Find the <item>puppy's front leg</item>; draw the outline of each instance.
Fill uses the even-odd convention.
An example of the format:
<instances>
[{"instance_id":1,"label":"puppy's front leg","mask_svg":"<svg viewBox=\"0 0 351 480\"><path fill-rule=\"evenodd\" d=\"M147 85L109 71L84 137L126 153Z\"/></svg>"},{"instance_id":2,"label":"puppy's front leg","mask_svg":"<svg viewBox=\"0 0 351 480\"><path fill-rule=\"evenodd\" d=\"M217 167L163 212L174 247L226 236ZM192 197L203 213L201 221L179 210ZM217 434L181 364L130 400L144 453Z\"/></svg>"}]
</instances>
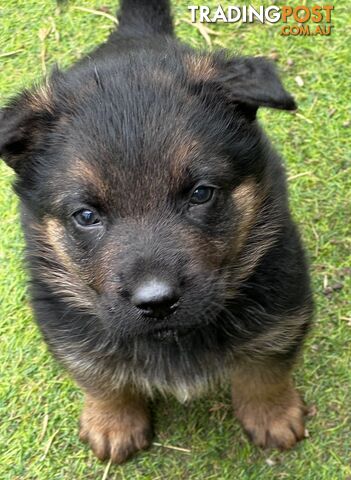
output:
<instances>
[{"instance_id":1,"label":"puppy's front leg","mask_svg":"<svg viewBox=\"0 0 351 480\"><path fill-rule=\"evenodd\" d=\"M86 395L84 407L80 420L80 439L88 443L91 447L97 457L102 460L111 459L113 462L118 464L123 462L133 454L139 450L145 449L150 446L152 437L152 431L149 411L145 399L133 393L124 391L119 393L118 395L114 394L109 398L98 398L89 394Z\"/></svg>"},{"instance_id":2,"label":"puppy's front leg","mask_svg":"<svg viewBox=\"0 0 351 480\"><path fill-rule=\"evenodd\" d=\"M274 447L281 449L287 449L293 447L297 442L305 437L304 416L307 411L299 394L294 387L289 368L279 367L272 367L271 362L265 364L254 365L239 367L234 373L232 379L232 398L235 413L249 437L257 445L264 448Z\"/></svg>"}]
</instances>

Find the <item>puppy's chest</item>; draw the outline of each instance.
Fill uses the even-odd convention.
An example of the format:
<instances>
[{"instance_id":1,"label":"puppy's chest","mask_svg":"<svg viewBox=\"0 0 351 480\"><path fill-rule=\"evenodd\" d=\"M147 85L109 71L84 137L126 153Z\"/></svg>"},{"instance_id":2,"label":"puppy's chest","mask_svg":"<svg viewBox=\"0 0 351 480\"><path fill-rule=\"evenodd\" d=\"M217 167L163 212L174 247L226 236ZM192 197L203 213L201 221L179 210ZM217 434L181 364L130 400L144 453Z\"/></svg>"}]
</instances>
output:
<instances>
[{"instance_id":1,"label":"puppy's chest","mask_svg":"<svg viewBox=\"0 0 351 480\"><path fill-rule=\"evenodd\" d=\"M181 402L185 402L199 396L222 382L228 377L232 367L230 360L223 354L220 359L202 352L194 356L192 352L181 351L175 352L171 355L160 348L159 351L150 349L149 354L142 357L136 354L131 358L126 359L118 355L114 355L98 358L94 355L72 352L61 357L67 368L71 371L78 382L84 387L103 392L117 392L126 388L132 388L150 397L158 392L164 395L173 395Z\"/></svg>"}]
</instances>

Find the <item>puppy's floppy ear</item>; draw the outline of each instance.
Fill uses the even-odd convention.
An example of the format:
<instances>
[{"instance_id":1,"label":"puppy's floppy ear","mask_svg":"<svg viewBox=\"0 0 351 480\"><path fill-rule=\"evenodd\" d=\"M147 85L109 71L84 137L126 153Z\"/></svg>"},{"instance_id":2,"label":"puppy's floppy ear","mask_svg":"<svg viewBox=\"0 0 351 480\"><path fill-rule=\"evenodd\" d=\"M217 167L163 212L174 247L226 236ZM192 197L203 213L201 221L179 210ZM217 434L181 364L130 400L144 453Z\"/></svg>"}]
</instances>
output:
<instances>
[{"instance_id":1,"label":"puppy's floppy ear","mask_svg":"<svg viewBox=\"0 0 351 480\"><path fill-rule=\"evenodd\" d=\"M12 168L19 174L26 163L26 159L38 146L40 139L47 130L53 118L52 100L51 91L48 85L31 91L26 90L18 96L13 99L9 104L0 110L0 155L11 168Z\"/></svg>"},{"instance_id":2,"label":"puppy's floppy ear","mask_svg":"<svg viewBox=\"0 0 351 480\"><path fill-rule=\"evenodd\" d=\"M297 107L293 97L285 90L280 80L274 64L262 57L238 57L222 62L217 71L215 82L230 102L240 104L249 111L254 116L258 108L262 106L287 110L295 110Z\"/></svg>"}]
</instances>

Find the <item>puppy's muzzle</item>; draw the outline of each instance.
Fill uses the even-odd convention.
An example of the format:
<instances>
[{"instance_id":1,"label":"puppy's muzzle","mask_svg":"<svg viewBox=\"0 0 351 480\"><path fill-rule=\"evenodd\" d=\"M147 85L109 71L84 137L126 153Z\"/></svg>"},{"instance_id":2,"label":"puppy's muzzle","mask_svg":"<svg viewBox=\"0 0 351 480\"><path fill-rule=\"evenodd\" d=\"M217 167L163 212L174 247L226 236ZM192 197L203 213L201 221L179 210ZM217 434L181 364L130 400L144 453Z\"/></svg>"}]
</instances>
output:
<instances>
[{"instance_id":1,"label":"puppy's muzzle","mask_svg":"<svg viewBox=\"0 0 351 480\"><path fill-rule=\"evenodd\" d=\"M130 299L132 304L143 314L150 317L163 318L171 314L177 308L180 296L180 293L177 287L173 285L169 281L155 277L142 282L137 286L132 293Z\"/></svg>"}]
</instances>

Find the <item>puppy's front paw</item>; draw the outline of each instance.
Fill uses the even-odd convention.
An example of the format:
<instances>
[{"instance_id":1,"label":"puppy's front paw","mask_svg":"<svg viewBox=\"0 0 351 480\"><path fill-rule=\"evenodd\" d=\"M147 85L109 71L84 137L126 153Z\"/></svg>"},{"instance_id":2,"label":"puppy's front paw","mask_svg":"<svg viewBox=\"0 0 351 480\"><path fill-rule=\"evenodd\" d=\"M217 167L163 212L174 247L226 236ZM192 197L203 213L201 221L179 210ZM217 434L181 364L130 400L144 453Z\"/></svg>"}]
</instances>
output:
<instances>
[{"instance_id":1,"label":"puppy's front paw","mask_svg":"<svg viewBox=\"0 0 351 480\"><path fill-rule=\"evenodd\" d=\"M152 431L149 416L146 407L143 402L135 401L128 399L120 398L115 402L98 401L89 397L86 401L80 420L80 439L88 443L97 457L101 460L111 459L112 462L118 464L122 463L139 450L145 449L150 446L152 437Z\"/></svg>"},{"instance_id":2,"label":"puppy's front paw","mask_svg":"<svg viewBox=\"0 0 351 480\"><path fill-rule=\"evenodd\" d=\"M262 448L278 448L283 450L292 448L297 442L305 438L305 430L304 417L306 413L306 409L297 392L293 389L288 396L284 396L284 398L267 401L258 402L252 402L237 409L236 413L246 432L253 443Z\"/></svg>"}]
</instances>

